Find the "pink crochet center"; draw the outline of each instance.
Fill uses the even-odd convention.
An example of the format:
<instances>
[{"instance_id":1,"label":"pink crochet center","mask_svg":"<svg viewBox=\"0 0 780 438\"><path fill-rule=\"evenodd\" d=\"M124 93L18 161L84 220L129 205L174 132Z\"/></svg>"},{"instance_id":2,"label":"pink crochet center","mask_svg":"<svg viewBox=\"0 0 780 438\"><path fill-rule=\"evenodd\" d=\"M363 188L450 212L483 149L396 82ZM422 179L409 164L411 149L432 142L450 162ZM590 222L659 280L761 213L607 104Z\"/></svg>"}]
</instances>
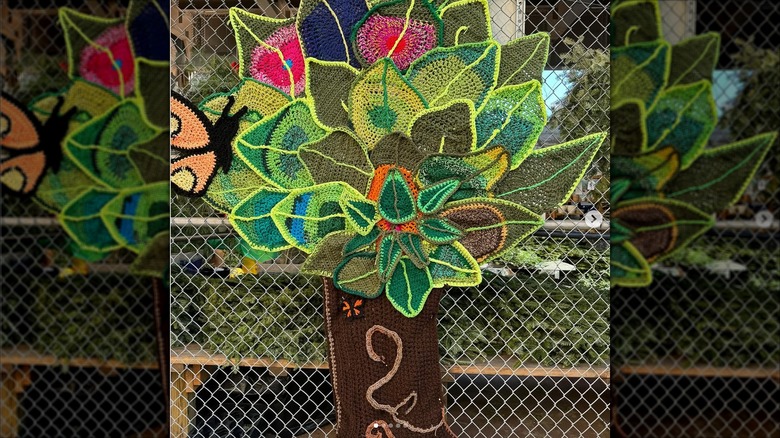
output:
<instances>
[{"instance_id":1,"label":"pink crochet center","mask_svg":"<svg viewBox=\"0 0 780 438\"><path fill-rule=\"evenodd\" d=\"M357 32L357 43L358 49L365 60L371 64L388 55L403 31L406 19L399 17L390 17L378 15L373 15L367 19ZM417 20L410 20L409 25L401 41L397 44L395 52L390 57L399 69L404 70L415 60L436 46L436 30L434 26L428 23Z\"/></svg>"},{"instance_id":2,"label":"pink crochet center","mask_svg":"<svg viewBox=\"0 0 780 438\"><path fill-rule=\"evenodd\" d=\"M303 91L305 84L305 65L302 50L295 27L291 25L280 29L271 34L264 42L268 45L279 49L284 57L283 62L276 51L266 46L258 45L252 51L249 72L252 77L259 81L276 87L290 94L291 90L289 74L290 69L293 75L295 94L299 94Z\"/></svg>"},{"instance_id":3,"label":"pink crochet center","mask_svg":"<svg viewBox=\"0 0 780 438\"><path fill-rule=\"evenodd\" d=\"M120 85L124 81L124 95L132 94L134 87L134 58L128 37L124 25L119 25L107 29L94 40L95 44L110 51L113 62L105 51L92 45L85 46L81 51L79 67L79 75L87 81L101 85L113 91L118 94L122 91Z\"/></svg>"}]
</instances>

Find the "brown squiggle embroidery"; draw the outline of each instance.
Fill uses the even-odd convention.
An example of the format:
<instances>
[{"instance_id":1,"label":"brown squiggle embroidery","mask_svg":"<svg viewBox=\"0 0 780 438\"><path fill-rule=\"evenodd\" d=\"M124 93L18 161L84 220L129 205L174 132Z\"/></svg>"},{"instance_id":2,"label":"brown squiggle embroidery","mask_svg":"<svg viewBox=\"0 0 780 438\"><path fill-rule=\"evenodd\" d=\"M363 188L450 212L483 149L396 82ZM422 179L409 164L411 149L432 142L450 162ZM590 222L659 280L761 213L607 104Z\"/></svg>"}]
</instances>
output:
<instances>
[{"instance_id":1,"label":"brown squiggle embroidery","mask_svg":"<svg viewBox=\"0 0 780 438\"><path fill-rule=\"evenodd\" d=\"M376 420L378 421L371 422L366 429L365 438L395 438L389 426L385 421L381 420Z\"/></svg>"},{"instance_id":2,"label":"brown squiggle embroidery","mask_svg":"<svg viewBox=\"0 0 780 438\"><path fill-rule=\"evenodd\" d=\"M428 428L423 428L415 426L408 422L398 417L398 413L401 408L408 405L403 413L407 414L413 409L416 404L417 398L417 393L413 391L400 403L395 406L378 403L373 396L374 392L389 382L396 374L403 358L403 345L400 336L395 332L379 325L375 325L366 332L366 347L369 357L375 361L385 363L384 358L376 353L373 347L372 336L378 332L388 337L394 341L396 345L396 357L392 368L384 377L368 387L366 398L370 405L375 409L384 411L390 413L394 421L409 430L419 433L429 433L435 431L445 424L445 417L443 414L441 421L435 425Z\"/></svg>"}]
</instances>

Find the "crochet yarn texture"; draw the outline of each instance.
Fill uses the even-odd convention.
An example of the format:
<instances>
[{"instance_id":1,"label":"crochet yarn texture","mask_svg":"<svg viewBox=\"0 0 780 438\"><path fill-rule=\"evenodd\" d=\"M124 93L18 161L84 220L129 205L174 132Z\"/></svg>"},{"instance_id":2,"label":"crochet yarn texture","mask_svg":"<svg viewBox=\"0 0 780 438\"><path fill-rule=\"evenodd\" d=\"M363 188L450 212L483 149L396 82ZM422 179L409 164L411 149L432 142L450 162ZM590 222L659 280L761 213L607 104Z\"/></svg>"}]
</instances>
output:
<instances>
[{"instance_id":1,"label":"crochet yarn texture","mask_svg":"<svg viewBox=\"0 0 780 438\"><path fill-rule=\"evenodd\" d=\"M716 32L698 35L671 46L663 37L657 0L630 0L613 7L612 21L613 29L611 76L612 127L611 192L612 217L611 226L611 281L613 285L632 287L648 286L652 280L651 263L662 260L690 243L713 226L713 215L737 201L760 166L777 133L766 133L719 147L706 147L717 121L717 115L712 90L712 76L720 51L720 37Z\"/></svg>"}]
</instances>

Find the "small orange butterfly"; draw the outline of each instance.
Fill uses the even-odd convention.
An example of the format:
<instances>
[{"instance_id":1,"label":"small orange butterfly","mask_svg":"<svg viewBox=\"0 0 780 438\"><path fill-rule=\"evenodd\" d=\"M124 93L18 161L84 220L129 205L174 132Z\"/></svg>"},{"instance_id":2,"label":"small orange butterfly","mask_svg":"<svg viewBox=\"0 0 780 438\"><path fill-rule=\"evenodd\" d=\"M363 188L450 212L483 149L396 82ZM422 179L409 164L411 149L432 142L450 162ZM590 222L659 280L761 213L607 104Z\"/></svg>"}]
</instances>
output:
<instances>
[{"instance_id":1,"label":"small orange butterfly","mask_svg":"<svg viewBox=\"0 0 780 438\"><path fill-rule=\"evenodd\" d=\"M42 125L27 107L3 91L0 101L0 146L9 157L0 161L0 179L5 187L14 194L25 196L32 195L48 170L58 171L63 155L61 143L68 129L69 119L78 111L74 106L63 114L59 114L63 104L63 97L59 97L50 117Z\"/></svg>"},{"instance_id":2,"label":"small orange butterfly","mask_svg":"<svg viewBox=\"0 0 780 438\"><path fill-rule=\"evenodd\" d=\"M356 297L351 299L347 298L342 298L342 310L345 314L346 318L349 319L358 318L363 316L363 311L362 307L364 302L362 298Z\"/></svg>"},{"instance_id":3,"label":"small orange butterfly","mask_svg":"<svg viewBox=\"0 0 780 438\"><path fill-rule=\"evenodd\" d=\"M248 110L247 106L243 107L231 117L229 113L235 101L233 96L228 97L228 102L218 120L213 123L191 102L176 92L171 92L171 147L182 155L174 159L171 165L171 177L173 190L182 195L192 197L204 196L217 171L229 172L233 157L232 141L239 128L239 121Z\"/></svg>"}]
</instances>

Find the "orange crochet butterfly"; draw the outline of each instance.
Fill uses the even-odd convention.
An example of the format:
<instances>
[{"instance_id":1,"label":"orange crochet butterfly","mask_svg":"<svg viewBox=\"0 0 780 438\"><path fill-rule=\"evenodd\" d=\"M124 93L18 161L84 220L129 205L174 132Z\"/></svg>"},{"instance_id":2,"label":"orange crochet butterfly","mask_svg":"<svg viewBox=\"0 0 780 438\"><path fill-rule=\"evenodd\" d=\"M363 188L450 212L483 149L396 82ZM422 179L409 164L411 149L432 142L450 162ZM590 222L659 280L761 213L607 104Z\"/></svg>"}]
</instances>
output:
<instances>
[{"instance_id":1,"label":"orange crochet butterfly","mask_svg":"<svg viewBox=\"0 0 780 438\"><path fill-rule=\"evenodd\" d=\"M17 195L28 196L34 193L48 169L58 172L63 156L61 142L67 132L70 118L77 112L77 108L73 107L63 114L60 114L64 99L59 97L50 117L43 124L21 103L3 91L0 100L0 145L8 157L0 161L0 181L11 192Z\"/></svg>"},{"instance_id":2,"label":"orange crochet butterfly","mask_svg":"<svg viewBox=\"0 0 780 438\"><path fill-rule=\"evenodd\" d=\"M363 298L356 297L348 300L347 298L342 299L342 311L344 311L346 316L348 319L361 317L363 313Z\"/></svg>"},{"instance_id":3,"label":"orange crochet butterfly","mask_svg":"<svg viewBox=\"0 0 780 438\"><path fill-rule=\"evenodd\" d=\"M218 169L228 173L232 162L232 141L238 130L241 117L247 112L248 108L244 107L232 115L228 115L236 99L229 95L227 104L219 118L213 123L195 106L187 99L176 92L172 92L170 113L171 127L171 147L179 152L180 156L172 161L170 172L172 186L177 193L191 197L204 196Z\"/></svg>"}]
</instances>

